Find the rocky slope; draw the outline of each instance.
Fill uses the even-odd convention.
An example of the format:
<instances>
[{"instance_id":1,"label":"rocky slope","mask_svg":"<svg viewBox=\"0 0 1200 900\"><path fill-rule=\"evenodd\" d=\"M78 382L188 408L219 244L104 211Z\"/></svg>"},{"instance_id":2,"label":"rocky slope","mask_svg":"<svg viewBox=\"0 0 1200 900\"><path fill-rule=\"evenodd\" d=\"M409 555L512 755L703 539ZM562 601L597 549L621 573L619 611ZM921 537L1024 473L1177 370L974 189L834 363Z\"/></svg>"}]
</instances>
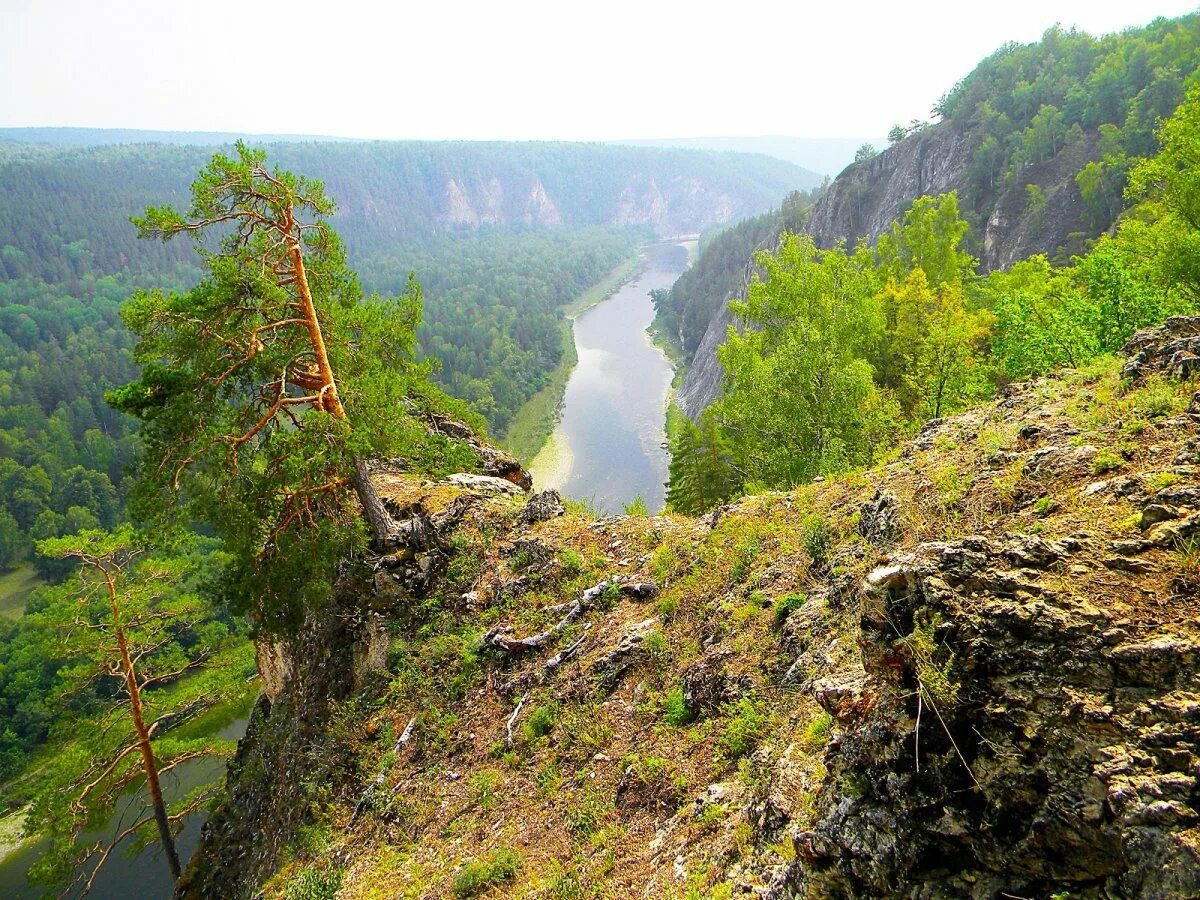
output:
<instances>
[{"instance_id":1,"label":"rocky slope","mask_svg":"<svg viewBox=\"0 0 1200 900\"><path fill-rule=\"evenodd\" d=\"M271 676L180 896L469 897L485 892L522 897L1179 897L1200 895L1200 628L1195 617L1200 571L1200 393L1191 378L1200 363L1200 319L1182 319L1135 340L1123 375L1118 361L1016 387L997 402L929 426L880 467L787 493L748 498L699 521L677 517L595 519L546 493L530 496L507 480L467 475L433 485L381 468L376 482L413 539L391 555L348 563L338 575L334 603L289 643L271 649Z\"/></svg>"}]
</instances>

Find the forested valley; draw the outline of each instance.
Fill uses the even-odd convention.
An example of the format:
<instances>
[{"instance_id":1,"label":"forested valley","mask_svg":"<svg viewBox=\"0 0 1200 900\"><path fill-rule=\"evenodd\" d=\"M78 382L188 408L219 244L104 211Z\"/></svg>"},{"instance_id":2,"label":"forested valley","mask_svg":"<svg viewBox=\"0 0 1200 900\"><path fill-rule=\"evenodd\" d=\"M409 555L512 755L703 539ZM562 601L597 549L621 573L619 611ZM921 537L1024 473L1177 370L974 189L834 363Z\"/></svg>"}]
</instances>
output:
<instances>
[{"instance_id":1,"label":"forested valley","mask_svg":"<svg viewBox=\"0 0 1200 900\"><path fill-rule=\"evenodd\" d=\"M1099 37L1053 26L1035 43L1003 45L934 103L931 120L895 125L885 149L865 144L832 182L768 156L578 143L307 141L220 146L156 143L37 144L0 135L0 849L30 852L29 883L73 896L88 894L125 850L149 848L175 896L333 900L337 897L549 897L1170 897L1200 892L1196 599L1200 563L1200 13ZM571 316L644 266L655 241L676 260L637 298L656 317L640 348L677 371L676 399L633 452L671 452L665 511L635 497L618 516L534 482L527 459L551 430L575 359ZM590 423L602 448L631 400L616 390L611 412Z\"/></svg>"},{"instance_id":2,"label":"forested valley","mask_svg":"<svg viewBox=\"0 0 1200 900\"><path fill-rule=\"evenodd\" d=\"M129 218L150 203L177 200L212 149L151 144L72 148L0 141L0 607L0 781L19 777L35 750L56 734L58 747L84 751L92 723L108 715L104 680L79 684L63 699L65 673L78 651L58 641L74 589L56 586L79 566L77 557L35 551L35 544L85 532L117 529L125 523L140 442L136 419L113 408L105 396L138 376L133 340L120 314L132 294L145 289L188 292L204 274L191 242L139 241ZM271 157L326 174L339 204L336 218L366 292L410 296L410 274L421 291L414 354L428 363L428 375L454 396L465 400L495 438L502 440L516 411L545 385L564 353L562 307L633 259L638 246L658 234L693 229L768 206L800 169L763 157L736 164L722 154L559 145L278 144ZM243 620L230 609L235 591L220 585L224 557L212 537L195 536L176 546L155 548L160 564L172 567L185 605L200 603L159 652L163 659L208 672L164 693L160 709L187 720L242 704L253 662ZM65 878L70 854L46 859L47 878ZM15 780L7 801L19 804L37 788ZM651 213L647 193L662 202Z\"/></svg>"}]
</instances>

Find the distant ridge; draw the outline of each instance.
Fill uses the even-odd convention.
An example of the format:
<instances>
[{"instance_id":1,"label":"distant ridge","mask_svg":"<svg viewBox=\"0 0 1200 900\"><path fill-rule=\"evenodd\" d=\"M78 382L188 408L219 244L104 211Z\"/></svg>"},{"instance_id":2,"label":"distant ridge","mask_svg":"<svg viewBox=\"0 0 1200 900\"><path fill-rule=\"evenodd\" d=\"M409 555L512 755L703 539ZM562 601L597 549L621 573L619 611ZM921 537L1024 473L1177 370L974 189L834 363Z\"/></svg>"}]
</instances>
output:
<instances>
[{"instance_id":1,"label":"distant ridge","mask_svg":"<svg viewBox=\"0 0 1200 900\"><path fill-rule=\"evenodd\" d=\"M177 131L110 128L61 127L0 127L0 140L37 144L74 147L145 143L208 146L233 143L239 139L249 139L255 142L285 143L306 142L354 142L362 139L330 136L283 134L255 134L235 132Z\"/></svg>"},{"instance_id":2,"label":"distant ridge","mask_svg":"<svg viewBox=\"0 0 1200 900\"><path fill-rule=\"evenodd\" d=\"M225 131L180 131L122 128L53 127L0 127L0 141L70 148L135 144L157 144L187 146L229 145L242 138L257 143L368 143L377 139L321 135L235 132ZM855 151L865 140L858 138L801 138L784 136L732 137L637 139L600 142L627 146L755 153L792 163L805 171L795 188L808 189L818 186L826 175L834 176L851 163ZM383 143L431 143L425 140L389 139ZM880 148L887 145L885 140L870 141ZM473 141L465 143L484 144L498 143L489 141ZM456 139L434 143L464 143ZM533 143L565 143L555 141Z\"/></svg>"},{"instance_id":3,"label":"distant ridge","mask_svg":"<svg viewBox=\"0 0 1200 900\"><path fill-rule=\"evenodd\" d=\"M880 149L888 145L885 138L806 138L781 135L758 136L716 136L685 138L632 139L612 142L626 145L759 153L790 162L807 170L815 179L812 184L799 187L815 187L826 175L835 176L852 163L855 151L864 143L870 143Z\"/></svg>"}]
</instances>

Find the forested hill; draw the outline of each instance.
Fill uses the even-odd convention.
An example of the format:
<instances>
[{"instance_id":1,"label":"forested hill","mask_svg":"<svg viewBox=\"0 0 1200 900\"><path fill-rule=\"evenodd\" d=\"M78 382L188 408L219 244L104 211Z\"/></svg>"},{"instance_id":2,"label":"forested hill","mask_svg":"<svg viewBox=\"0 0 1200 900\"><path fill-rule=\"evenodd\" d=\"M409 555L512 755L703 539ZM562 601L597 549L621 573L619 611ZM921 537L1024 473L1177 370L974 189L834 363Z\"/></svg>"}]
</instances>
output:
<instances>
[{"instance_id":1,"label":"forested hill","mask_svg":"<svg viewBox=\"0 0 1200 900\"><path fill-rule=\"evenodd\" d=\"M1008 267L1038 253L1058 265L1067 265L1113 225L1121 212L1128 173L1135 161L1156 154L1155 127L1175 110L1200 72L1200 13L1100 37L1051 27L1037 43L1002 46L947 92L934 107L939 121L894 126L887 149L862 146L857 161L838 176L814 205L804 229L821 249L874 241L891 230L918 198L956 192L960 213L969 226L964 243L984 272ZM690 367L679 395L688 414L695 417L717 396L722 376L716 353L732 320L725 301L744 292L745 280L732 284L729 275L749 272L753 250L778 244L779 229L744 248L743 257L721 260L720 277L673 292L667 303ZM710 249L727 257L735 247L730 239Z\"/></svg>"},{"instance_id":2,"label":"forested hill","mask_svg":"<svg viewBox=\"0 0 1200 900\"><path fill-rule=\"evenodd\" d=\"M957 191L964 216L971 225L971 248L985 269L1002 268L1038 252L1062 263L1086 249L1088 241L1109 227L1122 209L1122 194L1132 160L1156 153L1155 127L1173 112L1200 69L1200 13L1096 38L1081 32L1050 28L1040 41L1026 45L1008 44L996 51L938 101L933 110L941 121L894 127L889 148L875 155L865 147L858 162L841 174L814 210L809 230L820 247L878 237L920 196Z\"/></svg>"},{"instance_id":3,"label":"forested hill","mask_svg":"<svg viewBox=\"0 0 1200 900\"><path fill-rule=\"evenodd\" d=\"M714 223L730 221L767 210L806 178L797 166L764 156L682 150L557 143L489 143L356 142L268 144L272 162L322 180L341 206L335 220L354 258L427 240L437 234L485 226L543 227L636 226L662 236L696 232ZM191 258L185 245L152 246L137 242L127 218L148 204L182 200L193 174L213 152L212 147L153 144L66 148L0 142L0 278L28 276L57 281L88 271L98 274L153 268Z\"/></svg>"}]
</instances>

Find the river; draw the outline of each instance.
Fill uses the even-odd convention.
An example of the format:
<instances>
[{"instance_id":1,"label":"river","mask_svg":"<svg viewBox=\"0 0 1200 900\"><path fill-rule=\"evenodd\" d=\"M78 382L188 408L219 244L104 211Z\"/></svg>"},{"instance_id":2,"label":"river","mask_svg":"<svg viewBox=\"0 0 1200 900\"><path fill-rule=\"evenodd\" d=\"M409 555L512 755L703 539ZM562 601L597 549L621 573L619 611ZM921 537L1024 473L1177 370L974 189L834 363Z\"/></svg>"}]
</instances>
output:
<instances>
[{"instance_id":1,"label":"river","mask_svg":"<svg viewBox=\"0 0 1200 900\"><path fill-rule=\"evenodd\" d=\"M668 461L664 432L666 405L674 367L662 351L652 345L646 331L655 316L649 293L652 289L669 288L689 264L686 244L665 242L647 247L641 272L606 299L575 319L573 331L579 360L569 379L555 432L532 466L536 489L554 488L571 498L588 501L604 513L620 513L625 505L640 495L652 513L664 508Z\"/></svg>"},{"instance_id":2,"label":"river","mask_svg":"<svg viewBox=\"0 0 1200 900\"><path fill-rule=\"evenodd\" d=\"M102 868L88 897L92 900L154 900L171 898L173 887L159 844L155 843L132 855L121 852L114 853ZM7 900L32 900L43 896L45 889L30 887L25 874L46 850L47 841L39 840L25 845L0 859L0 898ZM185 763L163 777L163 790L169 802L202 785L210 784L224 776L224 760L203 759ZM207 815L199 812L187 818L176 842L180 858L186 863L199 844L200 830ZM144 810L144 803L134 795L121 801L103 833L110 838L122 829L121 823ZM216 731L218 737L228 740L240 739L246 730L248 718L240 717Z\"/></svg>"}]
</instances>

